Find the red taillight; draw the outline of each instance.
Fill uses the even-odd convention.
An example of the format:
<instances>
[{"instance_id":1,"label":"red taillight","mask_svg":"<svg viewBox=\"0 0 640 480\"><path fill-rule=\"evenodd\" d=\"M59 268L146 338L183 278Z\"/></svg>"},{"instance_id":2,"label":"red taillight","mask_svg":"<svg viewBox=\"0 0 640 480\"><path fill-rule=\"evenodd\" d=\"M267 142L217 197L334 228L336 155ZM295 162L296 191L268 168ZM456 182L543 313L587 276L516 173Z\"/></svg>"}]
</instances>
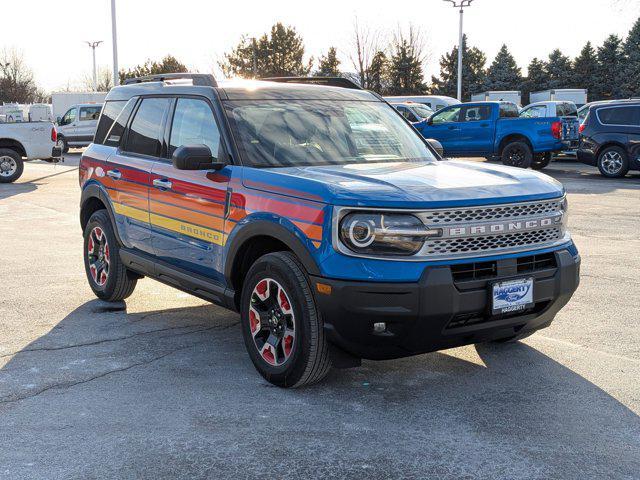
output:
<instances>
[{"instance_id":1,"label":"red taillight","mask_svg":"<svg viewBox=\"0 0 640 480\"><path fill-rule=\"evenodd\" d=\"M585 131L586 126L585 122L584 124L583 122L579 127L579 133L583 133L584 129Z\"/></svg>"},{"instance_id":2,"label":"red taillight","mask_svg":"<svg viewBox=\"0 0 640 480\"><path fill-rule=\"evenodd\" d=\"M552 136L557 139L561 139L562 127L562 122L560 121L555 121L557 122L553 122L551 126Z\"/></svg>"},{"instance_id":3,"label":"red taillight","mask_svg":"<svg viewBox=\"0 0 640 480\"><path fill-rule=\"evenodd\" d=\"M57 132L55 128L56 127L52 127L51 132L51 139L53 142L57 142Z\"/></svg>"}]
</instances>

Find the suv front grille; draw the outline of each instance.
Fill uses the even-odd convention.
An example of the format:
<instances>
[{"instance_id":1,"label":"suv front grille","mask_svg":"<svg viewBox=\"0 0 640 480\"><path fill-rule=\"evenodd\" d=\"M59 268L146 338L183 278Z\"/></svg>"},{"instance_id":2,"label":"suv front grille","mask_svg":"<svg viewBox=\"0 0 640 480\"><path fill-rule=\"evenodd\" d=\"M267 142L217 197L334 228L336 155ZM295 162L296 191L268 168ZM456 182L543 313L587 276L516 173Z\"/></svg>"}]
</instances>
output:
<instances>
[{"instance_id":1,"label":"suv front grille","mask_svg":"<svg viewBox=\"0 0 640 480\"><path fill-rule=\"evenodd\" d=\"M429 225L435 225L453 223L460 223L480 221L508 220L520 217L526 217L551 214L560 212L562 207L562 200L549 201L498 206L465 208L459 209L452 209L429 211L423 212L420 216L425 223Z\"/></svg>"},{"instance_id":2,"label":"suv front grille","mask_svg":"<svg viewBox=\"0 0 640 480\"><path fill-rule=\"evenodd\" d=\"M550 243L560 240L563 236L561 228L555 227L526 232L512 233L488 236L482 236L463 238L453 238L440 240L436 239L427 241L423 249L424 254L441 256L479 253L483 253L496 250L534 246L541 244Z\"/></svg>"},{"instance_id":3,"label":"suv front grille","mask_svg":"<svg viewBox=\"0 0 640 480\"><path fill-rule=\"evenodd\" d=\"M524 257L517 258L517 273L528 273L546 269L555 268L557 266L555 254L552 252L548 253Z\"/></svg>"}]
</instances>

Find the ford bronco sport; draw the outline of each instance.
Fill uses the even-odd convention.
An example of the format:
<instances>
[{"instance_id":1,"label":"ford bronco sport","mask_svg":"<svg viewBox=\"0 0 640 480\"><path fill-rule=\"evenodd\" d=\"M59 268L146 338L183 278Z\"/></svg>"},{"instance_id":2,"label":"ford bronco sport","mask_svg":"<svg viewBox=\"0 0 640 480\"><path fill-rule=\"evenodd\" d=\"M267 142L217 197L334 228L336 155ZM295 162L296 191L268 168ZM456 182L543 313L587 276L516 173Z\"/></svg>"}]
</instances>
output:
<instances>
[{"instance_id":1,"label":"ford bronco sport","mask_svg":"<svg viewBox=\"0 0 640 480\"><path fill-rule=\"evenodd\" d=\"M578 286L580 256L567 231L567 207L563 185L537 171L443 159L395 109L371 91L330 86L256 81L217 83L211 75L176 74L134 80L109 92L93 144L83 153L79 176L82 189L80 219L84 234L84 258L89 284L98 297L111 302L129 297L141 277L147 276L240 313L243 339L254 366L267 380L279 386L294 387L321 380L331 367L356 366L361 359L390 359L479 342L515 340L548 326Z\"/></svg>"}]
</instances>

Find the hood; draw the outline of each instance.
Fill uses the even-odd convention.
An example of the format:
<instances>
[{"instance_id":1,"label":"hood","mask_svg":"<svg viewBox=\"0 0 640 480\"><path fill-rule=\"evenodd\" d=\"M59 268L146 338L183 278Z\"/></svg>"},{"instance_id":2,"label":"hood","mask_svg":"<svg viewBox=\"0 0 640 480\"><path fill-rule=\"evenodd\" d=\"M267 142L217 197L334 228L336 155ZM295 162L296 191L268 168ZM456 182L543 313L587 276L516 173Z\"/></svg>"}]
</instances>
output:
<instances>
[{"instance_id":1,"label":"hood","mask_svg":"<svg viewBox=\"0 0 640 480\"><path fill-rule=\"evenodd\" d=\"M405 162L296 167L257 169L246 169L243 181L247 187L336 205L397 208L429 208L492 204L552 198L563 195L564 191L562 184L550 177L535 171L478 162L446 160L430 163Z\"/></svg>"}]
</instances>

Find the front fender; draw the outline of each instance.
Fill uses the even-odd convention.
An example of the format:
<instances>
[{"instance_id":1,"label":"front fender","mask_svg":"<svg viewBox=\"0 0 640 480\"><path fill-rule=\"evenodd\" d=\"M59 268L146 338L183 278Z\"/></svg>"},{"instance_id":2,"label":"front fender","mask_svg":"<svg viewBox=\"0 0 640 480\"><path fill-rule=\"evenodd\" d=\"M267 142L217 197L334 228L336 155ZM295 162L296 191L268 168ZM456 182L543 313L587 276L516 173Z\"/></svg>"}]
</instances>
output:
<instances>
[{"instance_id":1,"label":"front fender","mask_svg":"<svg viewBox=\"0 0 640 480\"><path fill-rule=\"evenodd\" d=\"M105 206L113 226L116 237L120 245L124 245L119 235L118 229L116 227L116 221L114 211L108 194L104 187L100 183L93 180L90 180L83 186L81 195L80 206L80 222L82 229L88 220L85 216L85 209L91 199L98 199Z\"/></svg>"},{"instance_id":2,"label":"front fender","mask_svg":"<svg viewBox=\"0 0 640 480\"><path fill-rule=\"evenodd\" d=\"M298 258L310 275L319 275L320 271L317 263L311 252L313 245L312 241L297 227L289 220L278 215L262 213L248 216L236 225L227 239L224 272L226 280L230 285L234 262L238 253L247 242L256 237L267 236L274 238L284 243Z\"/></svg>"}]
</instances>

